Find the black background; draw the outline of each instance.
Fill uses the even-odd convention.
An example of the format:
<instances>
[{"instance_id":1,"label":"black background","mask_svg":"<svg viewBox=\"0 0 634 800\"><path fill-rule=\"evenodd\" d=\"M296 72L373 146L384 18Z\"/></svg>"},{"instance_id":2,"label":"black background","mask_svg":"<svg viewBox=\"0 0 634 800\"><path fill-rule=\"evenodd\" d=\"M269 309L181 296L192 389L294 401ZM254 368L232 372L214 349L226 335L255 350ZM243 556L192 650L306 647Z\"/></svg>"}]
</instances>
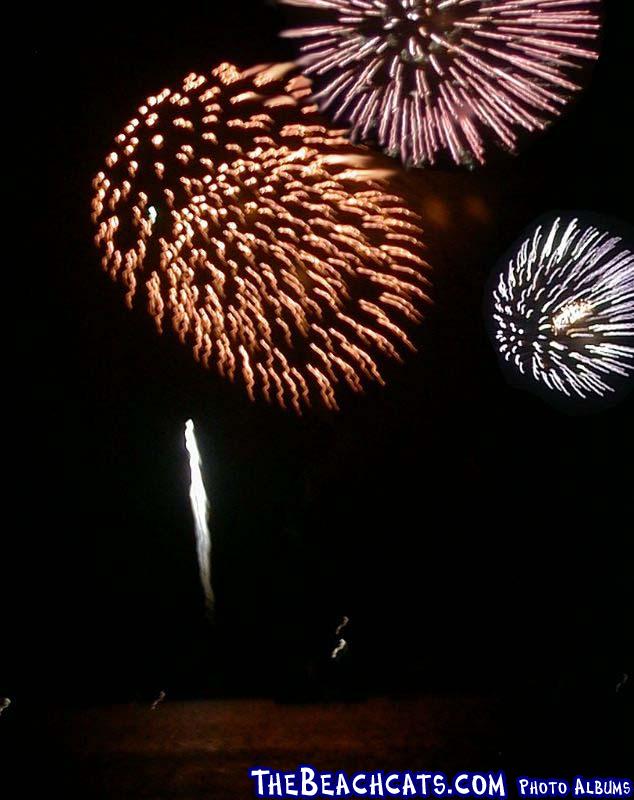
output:
<instances>
[{"instance_id":1,"label":"black background","mask_svg":"<svg viewBox=\"0 0 634 800\"><path fill-rule=\"evenodd\" d=\"M316 414L302 420L245 399L238 389L201 370L171 336L158 337L144 311L126 311L119 291L100 271L89 218L90 182L121 123L148 93L229 59L241 65L292 58L292 43L277 38L285 14L264 1L123 4L41 12L26 43L18 90L25 109L13 118L11 153L22 154L18 217L29 222L10 275L18 276L12 331L18 354L7 458L14 488L7 504L4 656L0 665L0 693L27 701L46 698L71 704L151 697L162 687L184 697L263 693L282 698L465 689L544 697L564 689L587 714L614 692L620 673L632 671L632 399L599 414L568 415L507 384L488 340L482 313L484 286L497 260L535 217L550 209L584 209L632 221L632 71L625 1L607 2L601 57L583 93L549 132L526 141L518 157L494 154L488 168L465 173L450 168L411 172L403 179L416 195L428 232L436 303L418 334L419 353L389 375L389 388L346 400L339 415ZM205 620L195 557L182 426L190 415L197 423L213 510L214 578L218 601L215 630ZM342 615L350 616L348 657L333 669L329 656Z\"/></svg>"}]
</instances>

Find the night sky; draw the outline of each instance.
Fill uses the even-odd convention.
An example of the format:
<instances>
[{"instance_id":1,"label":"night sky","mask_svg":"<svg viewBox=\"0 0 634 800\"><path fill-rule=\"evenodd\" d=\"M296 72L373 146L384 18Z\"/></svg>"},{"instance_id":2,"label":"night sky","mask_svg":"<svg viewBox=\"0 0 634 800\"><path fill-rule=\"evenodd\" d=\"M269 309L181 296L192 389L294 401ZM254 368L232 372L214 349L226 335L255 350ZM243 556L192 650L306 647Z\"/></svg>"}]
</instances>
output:
<instances>
[{"instance_id":1,"label":"night sky","mask_svg":"<svg viewBox=\"0 0 634 800\"><path fill-rule=\"evenodd\" d=\"M467 173L446 166L401 177L421 209L433 265L434 307L416 334L419 353L388 372L388 387L345 399L339 415L317 412L302 419L244 398L242 390L201 369L171 335L158 336L145 310L127 311L120 290L101 272L89 214L91 181L120 125L149 93L229 59L241 66L293 58L292 43L277 38L285 16L265 0L206 1L183 4L127 4L42 11L14 79L22 88L24 147L18 216L29 221L22 252L9 271L21 278L12 331L18 344L9 433L8 471L14 480L4 522L9 555L2 558L4 635L0 695L91 703L151 697L164 687L181 697L263 694L284 699L332 693L348 697L441 690L518 690L565 685L585 698L613 690L621 672L632 672L632 400L597 414L567 414L508 384L499 368L484 325L484 287L498 259L537 216L554 209L584 209L632 222L631 45L623 0L608 1L601 59L588 78L588 89L547 133L524 142L520 155L494 154L488 168ZM212 505L217 625L208 626L196 566L183 429L188 416L196 421ZM334 667L329 658L341 616L350 616L348 657Z\"/></svg>"}]
</instances>

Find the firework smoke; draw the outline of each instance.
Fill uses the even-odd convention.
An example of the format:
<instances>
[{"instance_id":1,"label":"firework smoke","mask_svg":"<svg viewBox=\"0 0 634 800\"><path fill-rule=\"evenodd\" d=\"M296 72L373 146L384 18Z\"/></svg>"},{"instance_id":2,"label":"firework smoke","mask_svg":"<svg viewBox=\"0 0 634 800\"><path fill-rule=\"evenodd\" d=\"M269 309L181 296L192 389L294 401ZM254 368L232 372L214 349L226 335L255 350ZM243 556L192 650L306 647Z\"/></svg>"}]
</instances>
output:
<instances>
[{"instance_id":1,"label":"firework smoke","mask_svg":"<svg viewBox=\"0 0 634 800\"><path fill-rule=\"evenodd\" d=\"M209 529L209 504L205 489L201 470L202 462L195 434L193 421L188 419L185 429L185 441L187 450L189 454L191 480L190 487L190 499L194 520L200 578L204 593L207 608L211 613L214 609L215 601L211 580L211 541Z\"/></svg>"},{"instance_id":2,"label":"firework smoke","mask_svg":"<svg viewBox=\"0 0 634 800\"><path fill-rule=\"evenodd\" d=\"M457 164L485 163L484 132L508 150L516 149L518 128L530 131L544 128L549 120L559 115L569 96L581 87L570 77L582 61L598 57L594 43L599 31L598 0L278 0L283 4L315 10L316 24L288 31L283 35L308 40L302 47L300 63L308 75L316 75L325 85L317 96L322 106L350 124L355 138L375 138L390 155L400 155L404 163L419 166L434 162L438 152L446 150Z\"/></svg>"},{"instance_id":3,"label":"firework smoke","mask_svg":"<svg viewBox=\"0 0 634 800\"><path fill-rule=\"evenodd\" d=\"M495 343L504 364L537 386L546 386L550 391L577 398L602 397L615 392L618 383L629 377L634 370L634 253L625 247L621 238L601 228L584 224L577 217L559 218L540 226L516 249L516 253L500 274L493 292L494 310L493 314Z\"/></svg>"},{"instance_id":4,"label":"firework smoke","mask_svg":"<svg viewBox=\"0 0 634 800\"><path fill-rule=\"evenodd\" d=\"M94 178L93 219L104 270L126 289L126 301L131 307L141 295L160 332L166 321L205 367L214 364L222 376L241 381L252 401L258 396L299 413L315 401L335 411L341 386L359 393L367 381L383 382L379 361L401 360L402 351L415 349L404 328L422 320L421 308L427 304L427 265L422 257L420 220L403 198L387 193L382 182L390 171L373 169L370 151L351 145L341 132L326 127L310 102L310 80L297 75L294 65L259 67L244 71L225 63L208 75L190 74L177 90L164 89L148 99L116 138L103 170Z\"/></svg>"}]
</instances>

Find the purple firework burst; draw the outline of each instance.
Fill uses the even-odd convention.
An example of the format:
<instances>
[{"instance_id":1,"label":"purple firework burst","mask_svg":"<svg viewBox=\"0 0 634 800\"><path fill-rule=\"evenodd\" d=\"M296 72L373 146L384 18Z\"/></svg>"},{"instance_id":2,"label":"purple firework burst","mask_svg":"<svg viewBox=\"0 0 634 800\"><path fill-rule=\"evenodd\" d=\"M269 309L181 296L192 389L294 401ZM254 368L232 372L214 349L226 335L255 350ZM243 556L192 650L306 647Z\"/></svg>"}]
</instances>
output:
<instances>
[{"instance_id":1,"label":"purple firework burst","mask_svg":"<svg viewBox=\"0 0 634 800\"><path fill-rule=\"evenodd\" d=\"M351 125L354 136L363 139L374 138L392 156L400 155L404 163L419 166L434 162L438 153L447 150L457 164L485 163L485 132L500 145L514 152L520 128L531 131L545 128L580 87L572 76L584 60L596 60L599 27L598 0L279 0L283 4L315 10L318 24L286 31L284 36L303 39L301 63L307 73L321 77L325 85L317 96L324 109L334 109L336 119L344 119Z\"/></svg>"}]
</instances>

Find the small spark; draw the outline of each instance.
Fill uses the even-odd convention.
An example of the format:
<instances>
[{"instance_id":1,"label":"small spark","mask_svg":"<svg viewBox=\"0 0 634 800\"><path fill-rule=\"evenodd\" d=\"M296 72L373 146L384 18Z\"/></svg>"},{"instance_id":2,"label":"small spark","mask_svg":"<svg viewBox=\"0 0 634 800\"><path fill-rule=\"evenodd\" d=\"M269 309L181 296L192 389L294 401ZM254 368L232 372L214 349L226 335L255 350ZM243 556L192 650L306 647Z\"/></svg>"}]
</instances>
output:
<instances>
[{"instance_id":1,"label":"small spark","mask_svg":"<svg viewBox=\"0 0 634 800\"><path fill-rule=\"evenodd\" d=\"M618 683L616 687L616 692L617 694L621 692L625 687L629 680L629 675L625 673L623 673L621 679Z\"/></svg>"},{"instance_id":2,"label":"small spark","mask_svg":"<svg viewBox=\"0 0 634 800\"><path fill-rule=\"evenodd\" d=\"M343 653L347 650L348 646L346 640L342 638L339 641L337 645L332 652L331 659L335 660Z\"/></svg>"},{"instance_id":3,"label":"small spark","mask_svg":"<svg viewBox=\"0 0 634 800\"><path fill-rule=\"evenodd\" d=\"M346 616L344 616L341 623L338 626L335 632L336 637L337 635L338 637L341 633L349 623L350 619Z\"/></svg>"},{"instance_id":4,"label":"small spark","mask_svg":"<svg viewBox=\"0 0 634 800\"><path fill-rule=\"evenodd\" d=\"M337 660L339 656L347 650L348 646L347 641L341 637L341 634L348 625L350 620L347 616L344 616L341 622L337 627L335 633L336 637L338 637L338 642L331 654L331 659Z\"/></svg>"}]
</instances>

